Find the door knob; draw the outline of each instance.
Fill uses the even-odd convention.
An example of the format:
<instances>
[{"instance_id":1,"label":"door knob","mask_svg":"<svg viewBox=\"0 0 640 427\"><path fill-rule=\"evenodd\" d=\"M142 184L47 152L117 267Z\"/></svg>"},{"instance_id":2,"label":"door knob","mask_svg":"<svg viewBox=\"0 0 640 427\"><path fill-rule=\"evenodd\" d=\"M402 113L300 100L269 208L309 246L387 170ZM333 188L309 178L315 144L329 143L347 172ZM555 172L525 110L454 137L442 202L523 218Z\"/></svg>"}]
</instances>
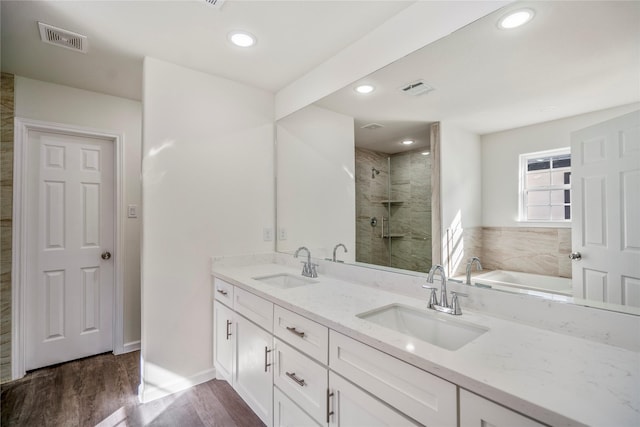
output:
<instances>
[{"instance_id":1,"label":"door knob","mask_svg":"<svg viewBox=\"0 0 640 427\"><path fill-rule=\"evenodd\" d=\"M101 258L104 260L107 260L111 258L111 253L107 251L106 251L101 254Z\"/></svg>"},{"instance_id":2,"label":"door knob","mask_svg":"<svg viewBox=\"0 0 640 427\"><path fill-rule=\"evenodd\" d=\"M573 260L581 260L581 253L579 252L572 252L569 256L570 259Z\"/></svg>"}]
</instances>

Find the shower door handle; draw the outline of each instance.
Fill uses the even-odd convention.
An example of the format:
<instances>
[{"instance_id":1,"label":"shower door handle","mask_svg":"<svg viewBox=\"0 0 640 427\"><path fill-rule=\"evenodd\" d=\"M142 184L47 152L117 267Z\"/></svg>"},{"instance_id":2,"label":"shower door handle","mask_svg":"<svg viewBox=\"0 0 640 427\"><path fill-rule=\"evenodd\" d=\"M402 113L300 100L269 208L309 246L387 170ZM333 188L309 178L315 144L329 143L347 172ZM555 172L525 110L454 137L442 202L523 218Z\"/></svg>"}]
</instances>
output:
<instances>
[{"instance_id":1,"label":"shower door handle","mask_svg":"<svg viewBox=\"0 0 640 427\"><path fill-rule=\"evenodd\" d=\"M385 217L382 217L381 228L381 235L380 237L384 239L385 237Z\"/></svg>"}]
</instances>

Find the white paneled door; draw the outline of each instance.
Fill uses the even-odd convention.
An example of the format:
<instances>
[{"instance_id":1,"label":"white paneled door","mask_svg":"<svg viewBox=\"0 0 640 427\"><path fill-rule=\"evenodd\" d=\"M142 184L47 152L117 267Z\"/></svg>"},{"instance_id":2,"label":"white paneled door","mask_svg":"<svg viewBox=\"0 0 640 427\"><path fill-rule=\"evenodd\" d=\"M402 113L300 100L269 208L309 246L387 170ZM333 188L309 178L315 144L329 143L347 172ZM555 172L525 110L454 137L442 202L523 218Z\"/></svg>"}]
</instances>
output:
<instances>
[{"instance_id":1,"label":"white paneled door","mask_svg":"<svg viewBox=\"0 0 640 427\"><path fill-rule=\"evenodd\" d=\"M112 251L114 247L114 143L108 140L34 131L30 131L27 149L28 175L26 193L28 209L25 213L27 222L26 251L27 273L25 293L25 366L27 370L113 350L113 332L114 268Z\"/></svg>"},{"instance_id":2,"label":"white paneled door","mask_svg":"<svg viewBox=\"0 0 640 427\"><path fill-rule=\"evenodd\" d=\"M572 231L572 243L573 257L572 272L575 297L605 302L640 307L640 110L629 114L572 133L572 204L573 208Z\"/></svg>"}]
</instances>

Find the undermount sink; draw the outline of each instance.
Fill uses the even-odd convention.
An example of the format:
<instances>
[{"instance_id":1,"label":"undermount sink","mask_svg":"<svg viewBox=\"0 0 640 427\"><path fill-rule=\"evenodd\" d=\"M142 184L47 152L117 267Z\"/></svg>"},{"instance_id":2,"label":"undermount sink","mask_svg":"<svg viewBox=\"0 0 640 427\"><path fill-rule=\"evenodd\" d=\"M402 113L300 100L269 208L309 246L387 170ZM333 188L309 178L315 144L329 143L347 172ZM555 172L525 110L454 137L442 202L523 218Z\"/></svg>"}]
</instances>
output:
<instances>
[{"instance_id":1,"label":"undermount sink","mask_svg":"<svg viewBox=\"0 0 640 427\"><path fill-rule=\"evenodd\" d=\"M398 304L393 304L358 314L357 317L395 331L449 350L457 350L489 330L457 319L453 319L451 315L432 313L428 312L426 308L422 310Z\"/></svg>"},{"instance_id":2,"label":"undermount sink","mask_svg":"<svg viewBox=\"0 0 640 427\"><path fill-rule=\"evenodd\" d=\"M253 279L262 282L271 286L283 289L293 288L310 284L317 283L317 281L301 276L294 275L286 273L279 273L270 275L257 277L253 277Z\"/></svg>"}]
</instances>

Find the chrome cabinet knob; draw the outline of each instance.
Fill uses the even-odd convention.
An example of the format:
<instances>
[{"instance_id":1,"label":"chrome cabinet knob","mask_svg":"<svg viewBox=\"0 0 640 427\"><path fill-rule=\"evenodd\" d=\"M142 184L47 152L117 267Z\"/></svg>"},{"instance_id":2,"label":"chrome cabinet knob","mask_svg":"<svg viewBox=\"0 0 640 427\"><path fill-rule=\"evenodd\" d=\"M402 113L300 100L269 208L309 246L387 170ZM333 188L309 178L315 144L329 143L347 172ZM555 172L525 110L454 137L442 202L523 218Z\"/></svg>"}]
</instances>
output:
<instances>
[{"instance_id":1,"label":"chrome cabinet knob","mask_svg":"<svg viewBox=\"0 0 640 427\"><path fill-rule=\"evenodd\" d=\"M111 258L111 253L107 251L106 251L101 254L101 258L104 260L107 260Z\"/></svg>"},{"instance_id":2,"label":"chrome cabinet knob","mask_svg":"<svg viewBox=\"0 0 640 427\"><path fill-rule=\"evenodd\" d=\"M581 260L582 257L580 252L572 252L569 256L570 259L576 261Z\"/></svg>"}]
</instances>

